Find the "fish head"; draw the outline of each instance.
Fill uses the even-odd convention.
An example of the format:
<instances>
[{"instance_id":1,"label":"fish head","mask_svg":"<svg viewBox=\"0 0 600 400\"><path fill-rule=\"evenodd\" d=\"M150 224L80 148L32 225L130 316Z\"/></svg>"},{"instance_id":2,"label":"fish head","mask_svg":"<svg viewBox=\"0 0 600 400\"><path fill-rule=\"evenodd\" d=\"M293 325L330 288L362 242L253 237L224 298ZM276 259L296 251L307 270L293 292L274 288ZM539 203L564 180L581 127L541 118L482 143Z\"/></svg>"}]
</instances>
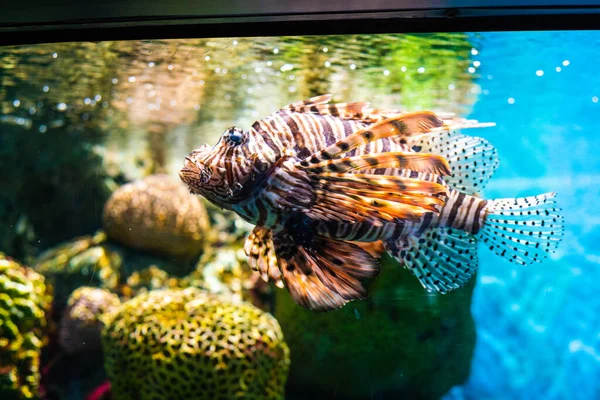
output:
<instances>
[{"instance_id":1,"label":"fish head","mask_svg":"<svg viewBox=\"0 0 600 400\"><path fill-rule=\"evenodd\" d=\"M256 146L255 139L250 132L233 126L224 132L216 145L212 147L206 144L194 150L185 158L183 167L179 172L180 179L187 185L191 193L203 196L214 204L222 208L231 209L232 205L238 203L250 195L257 178L257 174L264 170L260 155L255 150Z\"/></svg>"}]
</instances>

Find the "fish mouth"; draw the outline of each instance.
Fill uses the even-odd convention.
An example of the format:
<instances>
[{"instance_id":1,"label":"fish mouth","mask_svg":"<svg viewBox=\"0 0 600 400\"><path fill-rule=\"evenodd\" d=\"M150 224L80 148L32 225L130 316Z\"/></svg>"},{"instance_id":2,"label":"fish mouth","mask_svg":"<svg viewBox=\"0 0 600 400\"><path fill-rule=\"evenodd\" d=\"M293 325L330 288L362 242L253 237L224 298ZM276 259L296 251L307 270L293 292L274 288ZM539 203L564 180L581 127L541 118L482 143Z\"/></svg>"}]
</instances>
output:
<instances>
[{"instance_id":1,"label":"fish mouth","mask_svg":"<svg viewBox=\"0 0 600 400\"><path fill-rule=\"evenodd\" d=\"M184 165L180 170L179 175L180 178L184 183L189 184L195 180L197 180L202 170L191 158L185 156Z\"/></svg>"}]
</instances>

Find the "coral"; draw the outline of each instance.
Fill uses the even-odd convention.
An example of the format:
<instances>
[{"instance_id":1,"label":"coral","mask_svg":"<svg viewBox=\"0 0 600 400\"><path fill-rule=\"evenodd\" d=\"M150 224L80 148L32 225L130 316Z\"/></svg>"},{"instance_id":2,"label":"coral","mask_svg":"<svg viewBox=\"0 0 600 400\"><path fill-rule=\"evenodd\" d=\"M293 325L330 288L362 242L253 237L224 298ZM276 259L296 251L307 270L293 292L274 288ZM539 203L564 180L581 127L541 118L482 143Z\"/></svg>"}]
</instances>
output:
<instances>
[{"instance_id":1,"label":"coral","mask_svg":"<svg viewBox=\"0 0 600 400\"><path fill-rule=\"evenodd\" d=\"M120 300L116 295L102 289L87 287L81 287L72 293L67 303L67 307L61 320L59 326L59 342L62 348L68 353L75 353L99 350L101 347L101 332L104 325L105 318L120 305Z\"/></svg>"},{"instance_id":2,"label":"coral","mask_svg":"<svg viewBox=\"0 0 600 400\"><path fill-rule=\"evenodd\" d=\"M261 279L259 274L249 268L244 250L238 244L237 248L229 246L218 248L209 248L198 263L195 271L180 280L179 287L200 287L211 293L231 296L235 300L245 300L264 310L268 308L266 303L271 293L271 287Z\"/></svg>"},{"instance_id":3,"label":"coral","mask_svg":"<svg viewBox=\"0 0 600 400\"><path fill-rule=\"evenodd\" d=\"M121 306L103 332L103 347L106 359L106 369L112 384L114 396L120 399L209 399L213 400L248 399L283 399L289 364L289 351L277 322L272 316L246 303L234 303L220 296L210 294L194 288L186 289L160 290L141 294Z\"/></svg>"},{"instance_id":4,"label":"coral","mask_svg":"<svg viewBox=\"0 0 600 400\"><path fill-rule=\"evenodd\" d=\"M167 256L181 260L190 260L198 256L202 252L209 227L207 213L201 201L195 196L191 195L182 183L166 175L154 175L123 186L113 193L105 206L103 224L109 238L132 248Z\"/></svg>"},{"instance_id":5,"label":"coral","mask_svg":"<svg viewBox=\"0 0 600 400\"><path fill-rule=\"evenodd\" d=\"M88 286L106 289L125 299L129 299L139 293L157 289L195 287L203 288L212 293L220 293L237 299L250 300L256 305L265 301L260 298L268 295L269 287L257 281L245 262L246 258L240 245L237 250L229 247L209 248L196 264L168 259L132 249L110 242L103 231L99 231L93 236L80 237L60 245L43 253L33 267L45 276L54 290L54 309L56 316L61 316L71 293L81 286Z\"/></svg>"},{"instance_id":6,"label":"coral","mask_svg":"<svg viewBox=\"0 0 600 400\"><path fill-rule=\"evenodd\" d=\"M33 266L35 270L45 276L53 288L54 297L53 302L54 312L59 313L63 310L69 297L74 290L82 286L98 286L112 290L116 290L118 286L120 265L122 261L118 254L101 245L106 242L106 235L100 231L93 236L81 237L59 245L42 253Z\"/></svg>"},{"instance_id":7,"label":"coral","mask_svg":"<svg viewBox=\"0 0 600 400\"><path fill-rule=\"evenodd\" d=\"M54 308L55 314L60 315L64 309L69 298L76 289L83 286L101 287L128 299L141 291L152 289L179 286L178 279L170 277L170 273L177 274L182 270L189 271L190 267L179 262L167 260L138 252L110 242L103 231L99 231L93 236L84 236L64 243L43 253L35 263L34 268L45 276L53 287L54 293Z\"/></svg>"},{"instance_id":8,"label":"coral","mask_svg":"<svg viewBox=\"0 0 600 400\"><path fill-rule=\"evenodd\" d=\"M350 303L340 310L320 314L309 311L295 304L285 289L276 291L275 315L281 326L291 351L290 396L300 390L303 396L310 392L312 397L330 398L335 395L347 398L414 398L437 399L455 385L461 383L468 377L475 341L475 331L470 309L474 281L463 289L444 295L427 293L409 271L403 268L387 256L383 261L382 275L370 285L368 299Z\"/></svg>"},{"instance_id":9,"label":"coral","mask_svg":"<svg viewBox=\"0 0 600 400\"><path fill-rule=\"evenodd\" d=\"M42 276L0 253L0 396L3 400L36 398L39 381L39 375L40 353L46 320L46 310L49 303L49 296Z\"/></svg>"}]
</instances>

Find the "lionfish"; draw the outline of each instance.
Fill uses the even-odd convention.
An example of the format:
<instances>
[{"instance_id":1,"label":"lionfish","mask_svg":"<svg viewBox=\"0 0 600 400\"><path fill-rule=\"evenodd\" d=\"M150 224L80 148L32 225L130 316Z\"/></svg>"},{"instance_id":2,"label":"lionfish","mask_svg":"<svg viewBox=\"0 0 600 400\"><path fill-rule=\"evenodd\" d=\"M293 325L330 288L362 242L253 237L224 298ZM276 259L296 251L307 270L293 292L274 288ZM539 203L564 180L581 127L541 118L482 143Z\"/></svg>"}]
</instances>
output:
<instances>
[{"instance_id":1,"label":"lionfish","mask_svg":"<svg viewBox=\"0 0 600 400\"><path fill-rule=\"evenodd\" d=\"M232 210L255 227L244 246L250 267L266 281L272 280L278 287L287 287L296 303L311 310L324 311L338 308L352 300L366 298L368 294L362 282L379 275L379 259L385 250L412 272L427 291L445 293L465 285L474 274L478 265L477 250L478 242L509 261L523 265L539 261L555 250L562 236L563 220L555 203L555 192L530 197L486 200L477 196L498 166L497 150L483 138L465 136L457 130L491 125L426 111L406 113L395 110L374 110L365 102L330 104L331 95L323 95L285 106L266 118L255 122L248 130L232 127L225 131L215 146L205 145L192 151L186 158L179 174L192 193L201 195L223 209Z\"/></svg>"}]
</instances>

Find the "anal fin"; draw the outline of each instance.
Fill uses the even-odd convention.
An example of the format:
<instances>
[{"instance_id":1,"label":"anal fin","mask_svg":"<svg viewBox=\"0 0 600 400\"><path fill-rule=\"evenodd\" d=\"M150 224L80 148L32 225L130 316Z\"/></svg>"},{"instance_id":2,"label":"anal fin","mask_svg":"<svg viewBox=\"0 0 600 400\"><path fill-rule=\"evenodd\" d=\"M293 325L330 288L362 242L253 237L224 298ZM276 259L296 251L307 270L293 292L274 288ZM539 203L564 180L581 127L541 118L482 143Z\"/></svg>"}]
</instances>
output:
<instances>
[{"instance_id":1,"label":"anal fin","mask_svg":"<svg viewBox=\"0 0 600 400\"><path fill-rule=\"evenodd\" d=\"M386 250L415 275L422 285L427 291L445 293L463 287L471 278L478 267L477 242L473 235L456 229L446 228L430 228L418 236L412 235L407 236L385 243Z\"/></svg>"}]
</instances>

